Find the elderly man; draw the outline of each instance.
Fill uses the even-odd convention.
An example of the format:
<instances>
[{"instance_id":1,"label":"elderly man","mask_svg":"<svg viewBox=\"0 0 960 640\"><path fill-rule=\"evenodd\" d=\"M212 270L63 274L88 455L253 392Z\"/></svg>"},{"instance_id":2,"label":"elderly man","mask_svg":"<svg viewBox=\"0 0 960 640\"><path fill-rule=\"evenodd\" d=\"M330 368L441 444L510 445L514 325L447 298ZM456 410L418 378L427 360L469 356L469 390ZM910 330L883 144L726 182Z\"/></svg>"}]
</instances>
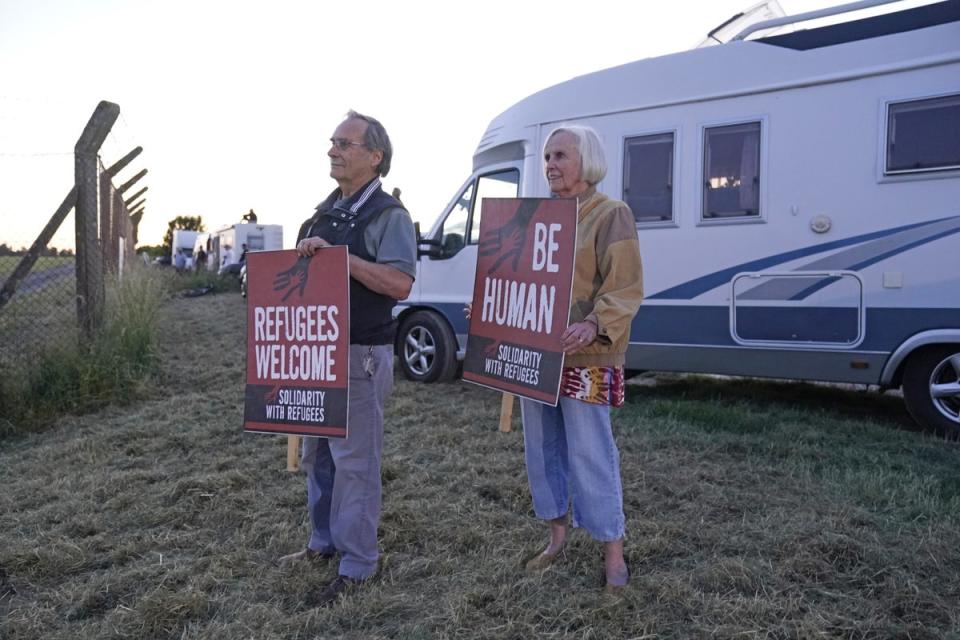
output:
<instances>
[{"instance_id":1,"label":"elderly man","mask_svg":"<svg viewBox=\"0 0 960 640\"><path fill-rule=\"evenodd\" d=\"M339 575L314 600L322 606L334 602L340 594L374 575L378 566L377 529L381 506L381 461L384 405L393 385L393 344L397 327L391 311L396 301L408 296L415 276L416 240L412 219L401 203L381 189L380 177L388 175L393 149L384 127L376 119L350 111L334 132L329 151L331 177L339 184L300 228L297 246L298 254L309 257L324 247L342 245L348 246L350 274L350 358L349 431L347 439L304 438L301 462L307 477L308 508L313 530L306 548L280 559L282 564L329 559L340 554Z\"/></svg>"}]
</instances>

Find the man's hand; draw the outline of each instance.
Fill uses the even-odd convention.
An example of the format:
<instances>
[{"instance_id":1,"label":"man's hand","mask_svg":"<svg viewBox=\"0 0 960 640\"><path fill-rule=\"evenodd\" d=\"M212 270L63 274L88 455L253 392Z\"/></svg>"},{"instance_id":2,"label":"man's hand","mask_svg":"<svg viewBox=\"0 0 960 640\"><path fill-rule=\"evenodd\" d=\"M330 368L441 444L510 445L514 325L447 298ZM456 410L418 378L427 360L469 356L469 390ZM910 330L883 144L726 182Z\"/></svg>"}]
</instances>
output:
<instances>
[{"instance_id":1,"label":"man's hand","mask_svg":"<svg viewBox=\"0 0 960 640\"><path fill-rule=\"evenodd\" d=\"M333 246L321 237L308 237L300 241L297 245L296 250L298 254L304 257L311 257L321 248Z\"/></svg>"}]
</instances>

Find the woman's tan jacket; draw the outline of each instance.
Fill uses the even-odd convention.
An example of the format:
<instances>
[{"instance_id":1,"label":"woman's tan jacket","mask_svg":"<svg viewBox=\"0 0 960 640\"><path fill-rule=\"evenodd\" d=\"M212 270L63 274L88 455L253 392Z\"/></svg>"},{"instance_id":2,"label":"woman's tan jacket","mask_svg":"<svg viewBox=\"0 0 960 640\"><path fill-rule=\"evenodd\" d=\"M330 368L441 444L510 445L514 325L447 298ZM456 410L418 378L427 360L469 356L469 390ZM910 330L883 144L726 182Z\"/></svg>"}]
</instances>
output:
<instances>
[{"instance_id":1,"label":"woman's tan jacket","mask_svg":"<svg viewBox=\"0 0 960 640\"><path fill-rule=\"evenodd\" d=\"M565 366L622 366L629 339L631 324L643 298L642 265L634 218L628 206L591 188L578 197L577 248L569 324L589 320L595 322L598 328L597 339L574 354L566 356Z\"/></svg>"}]
</instances>

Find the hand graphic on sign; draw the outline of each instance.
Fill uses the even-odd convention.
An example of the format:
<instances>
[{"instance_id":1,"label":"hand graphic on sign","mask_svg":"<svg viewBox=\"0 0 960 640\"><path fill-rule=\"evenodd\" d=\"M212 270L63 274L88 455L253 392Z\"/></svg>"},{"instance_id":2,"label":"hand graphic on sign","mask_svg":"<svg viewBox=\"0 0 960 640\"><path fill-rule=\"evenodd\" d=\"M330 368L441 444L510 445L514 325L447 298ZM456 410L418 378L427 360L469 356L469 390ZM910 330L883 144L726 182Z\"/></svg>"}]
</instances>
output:
<instances>
[{"instance_id":1,"label":"hand graphic on sign","mask_svg":"<svg viewBox=\"0 0 960 640\"><path fill-rule=\"evenodd\" d=\"M302 297L308 278L308 266L310 258L306 257L300 257L291 268L277 273L273 285L273 291L280 291L290 286L289 291L283 296L282 301L285 301L296 289Z\"/></svg>"},{"instance_id":2,"label":"hand graphic on sign","mask_svg":"<svg viewBox=\"0 0 960 640\"><path fill-rule=\"evenodd\" d=\"M504 246L512 245L492 265L488 271L492 273L508 258L512 258L512 267L515 272L518 267L518 262L523 250L528 230L534 214L539 205L539 201L534 199L526 199L521 202L515 215L506 223L500 227L487 232L481 243L484 248L480 251L480 255L485 257L495 255L503 250Z\"/></svg>"}]
</instances>

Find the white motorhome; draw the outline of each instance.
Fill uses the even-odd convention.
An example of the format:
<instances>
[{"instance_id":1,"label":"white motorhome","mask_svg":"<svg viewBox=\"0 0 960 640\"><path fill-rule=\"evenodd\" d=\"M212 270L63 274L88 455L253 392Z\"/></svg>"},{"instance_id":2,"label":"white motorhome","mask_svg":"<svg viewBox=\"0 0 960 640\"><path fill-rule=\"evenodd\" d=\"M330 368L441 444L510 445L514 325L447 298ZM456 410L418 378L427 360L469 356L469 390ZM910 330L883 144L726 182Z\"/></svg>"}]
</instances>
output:
<instances>
[{"instance_id":1,"label":"white motorhome","mask_svg":"<svg viewBox=\"0 0 960 640\"><path fill-rule=\"evenodd\" d=\"M196 231L180 229L174 229L172 234L171 251L171 264L176 265L176 254L178 250L182 252L187 262L186 268L191 268L193 263L193 256L195 241L199 233Z\"/></svg>"},{"instance_id":2,"label":"white motorhome","mask_svg":"<svg viewBox=\"0 0 960 640\"><path fill-rule=\"evenodd\" d=\"M282 225L274 224L238 223L219 228L210 235L207 250L208 258L211 269L223 269L227 256L227 248L232 253L229 263L238 264L245 244L248 251L271 250L281 250L283 246L283 230ZM239 272L239 265L235 271Z\"/></svg>"},{"instance_id":3,"label":"white motorhome","mask_svg":"<svg viewBox=\"0 0 960 640\"><path fill-rule=\"evenodd\" d=\"M889 388L901 386L913 417L942 431L960 432L960 10L960 0L951 0L864 18L848 15L852 10L884 2L863 2L755 24L726 44L638 61L579 77L531 95L492 120L472 159L474 170L427 234L412 295L395 309L401 324L396 347L407 378L429 381L451 378L464 351L467 327L461 308L471 298L482 200L486 197L548 197L540 153L548 132L564 122L592 125L603 138L609 169L598 190L628 203L635 214L644 265L645 300L632 326L627 368L855 383ZM753 32L819 17L829 11L846 22L766 36Z\"/></svg>"}]
</instances>

